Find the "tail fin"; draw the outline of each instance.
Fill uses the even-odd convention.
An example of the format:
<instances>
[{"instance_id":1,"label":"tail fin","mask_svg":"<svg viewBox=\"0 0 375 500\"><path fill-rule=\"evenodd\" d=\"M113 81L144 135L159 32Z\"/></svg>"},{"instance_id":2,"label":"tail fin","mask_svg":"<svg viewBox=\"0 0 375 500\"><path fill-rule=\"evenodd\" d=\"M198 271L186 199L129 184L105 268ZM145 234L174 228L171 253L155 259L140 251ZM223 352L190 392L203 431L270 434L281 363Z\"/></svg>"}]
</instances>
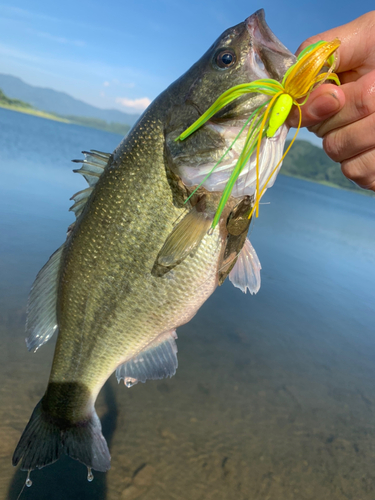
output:
<instances>
[{"instance_id":1,"label":"tail fin","mask_svg":"<svg viewBox=\"0 0 375 500\"><path fill-rule=\"evenodd\" d=\"M12 461L15 467L22 458L21 470L31 470L51 464L58 460L63 453L83 463L89 468L104 472L110 468L110 455L106 441L101 432L101 423L94 409L90 420L71 425L65 421L61 421L52 417L42 409L42 399L35 408L15 450Z\"/></svg>"}]
</instances>

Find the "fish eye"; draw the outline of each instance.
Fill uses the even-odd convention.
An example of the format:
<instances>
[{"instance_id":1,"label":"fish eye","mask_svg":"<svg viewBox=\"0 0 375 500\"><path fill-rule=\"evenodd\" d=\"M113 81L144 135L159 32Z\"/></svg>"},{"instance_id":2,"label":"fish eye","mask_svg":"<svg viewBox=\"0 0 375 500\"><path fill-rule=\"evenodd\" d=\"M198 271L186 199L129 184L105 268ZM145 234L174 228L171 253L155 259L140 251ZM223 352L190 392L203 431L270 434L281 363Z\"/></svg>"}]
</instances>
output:
<instances>
[{"instance_id":1,"label":"fish eye","mask_svg":"<svg viewBox=\"0 0 375 500\"><path fill-rule=\"evenodd\" d=\"M218 51L216 55L214 60L217 66L222 69L226 69L234 65L236 61L236 55L234 51L230 49L220 49L222 50Z\"/></svg>"}]
</instances>

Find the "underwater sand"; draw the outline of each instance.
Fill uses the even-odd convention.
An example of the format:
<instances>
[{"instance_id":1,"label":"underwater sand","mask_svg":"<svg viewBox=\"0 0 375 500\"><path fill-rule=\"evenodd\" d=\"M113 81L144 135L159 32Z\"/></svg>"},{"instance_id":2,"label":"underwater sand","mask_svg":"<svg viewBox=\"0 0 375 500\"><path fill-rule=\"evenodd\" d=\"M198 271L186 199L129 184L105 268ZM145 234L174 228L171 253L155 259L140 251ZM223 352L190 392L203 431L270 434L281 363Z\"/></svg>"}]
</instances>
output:
<instances>
[{"instance_id":1,"label":"underwater sand","mask_svg":"<svg viewBox=\"0 0 375 500\"><path fill-rule=\"evenodd\" d=\"M179 367L174 378L140 384L128 389L112 376L99 395L97 407L112 456L112 467L107 474L96 472L93 483L86 482L86 467L66 457L52 465L32 473L33 486L24 490L21 499L30 500L86 499L139 500L375 500L375 291L375 199L281 176L266 198L250 237L262 264L262 288L256 296L245 295L228 283L216 291L191 322L178 330ZM6 132L0 135L1 188L0 257L0 498L16 500L27 474L11 467L11 455L34 407L44 393L53 354L53 339L34 354L28 353L23 339L27 293L38 270L62 241L73 216L67 212L69 196L83 187L81 179L71 173L70 159L79 157L82 149L112 150L121 138L105 132L52 122L0 109L0 123Z\"/></svg>"}]
</instances>

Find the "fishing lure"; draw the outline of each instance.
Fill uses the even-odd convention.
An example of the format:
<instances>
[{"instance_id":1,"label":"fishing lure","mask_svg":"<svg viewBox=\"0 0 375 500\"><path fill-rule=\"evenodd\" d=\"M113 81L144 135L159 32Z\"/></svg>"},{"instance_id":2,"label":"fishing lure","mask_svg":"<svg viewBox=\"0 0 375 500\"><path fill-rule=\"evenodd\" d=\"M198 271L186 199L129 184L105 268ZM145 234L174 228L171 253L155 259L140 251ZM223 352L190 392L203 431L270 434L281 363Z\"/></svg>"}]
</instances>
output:
<instances>
[{"instance_id":1,"label":"fishing lure","mask_svg":"<svg viewBox=\"0 0 375 500\"><path fill-rule=\"evenodd\" d=\"M204 114L174 140L185 140L219 111L231 102L245 94L254 93L260 93L272 97L267 101L259 106L250 116L228 149L203 180L190 195L189 199L213 172L233 146L248 125L248 129L245 144L231 175L225 187L212 223L212 230L216 226L239 175L256 148L256 191L254 205L248 217L253 216L254 210L258 218L260 200L265 191L270 180L288 153L296 138L301 126L302 117L301 106L305 104L311 92L318 86L326 81L331 80L340 85L339 77L334 73L335 65L335 53L340 45L340 41L336 39L330 42L320 41L305 48L298 56L296 62L287 70L281 83L273 79L262 79L246 84L241 84L233 87L225 92L208 108ZM268 177L262 189L259 188L259 159L261 142L264 137L273 137L277 131L285 122L294 104L299 109L299 121L297 129L291 142L281 158ZM328 71L322 73L323 67L328 67Z\"/></svg>"}]
</instances>

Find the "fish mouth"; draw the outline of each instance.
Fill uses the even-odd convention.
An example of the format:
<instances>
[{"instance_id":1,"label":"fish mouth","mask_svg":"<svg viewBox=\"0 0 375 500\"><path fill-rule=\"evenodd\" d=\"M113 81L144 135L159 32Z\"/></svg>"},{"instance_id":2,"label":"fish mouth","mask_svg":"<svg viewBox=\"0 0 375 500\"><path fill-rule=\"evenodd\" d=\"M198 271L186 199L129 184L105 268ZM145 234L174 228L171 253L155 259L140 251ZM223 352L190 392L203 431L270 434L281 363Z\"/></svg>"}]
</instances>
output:
<instances>
[{"instance_id":1,"label":"fish mouth","mask_svg":"<svg viewBox=\"0 0 375 500\"><path fill-rule=\"evenodd\" d=\"M245 20L245 24L250 36L251 44L250 56L253 68L256 67L260 78L267 78L270 76L276 80L281 81L286 71L295 61L295 57L280 41L274 34L265 21L265 12L261 8Z\"/></svg>"},{"instance_id":2,"label":"fish mouth","mask_svg":"<svg viewBox=\"0 0 375 500\"><path fill-rule=\"evenodd\" d=\"M260 9L245 20L246 25L251 37L257 45L263 45L269 49L283 56L292 56L291 52L284 46L274 34L267 24L265 20L265 14L264 9Z\"/></svg>"}]
</instances>

